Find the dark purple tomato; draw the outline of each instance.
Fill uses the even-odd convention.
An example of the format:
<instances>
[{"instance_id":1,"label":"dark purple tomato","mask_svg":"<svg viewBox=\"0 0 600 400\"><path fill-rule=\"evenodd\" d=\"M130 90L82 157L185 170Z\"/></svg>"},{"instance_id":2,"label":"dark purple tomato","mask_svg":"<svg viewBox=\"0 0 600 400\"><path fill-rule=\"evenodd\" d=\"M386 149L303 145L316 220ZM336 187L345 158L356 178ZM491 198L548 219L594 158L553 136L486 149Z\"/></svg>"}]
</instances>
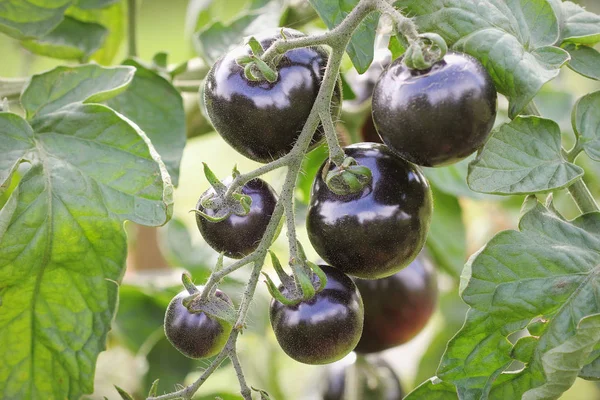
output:
<instances>
[{"instance_id":1,"label":"dark purple tomato","mask_svg":"<svg viewBox=\"0 0 600 400\"><path fill-rule=\"evenodd\" d=\"M243 45L227 53L216 62L207 75L204 92L206 107L211 121L216 130L232 147L245 156L256 161L266 163L287 154L293 146L307 119L318 93L328 59L328 52L322 47L299 48L287 51L277 67L278 79L272 83L265 81L250 81L245 77L244 68L235 62L239 57L251 54L250 46ZM266 48L277 39L281 38L281 29L267 31L254 37ZM338 87L334 93L331 107L334 121L338 118L341 93ZM287 38L305 36L300 32L287 28L283 30ZM319 128L313 141L314 146L322 137L322 128Z\"/></svg>"},{"instance_id":2,"label":"dark purple tomato","mask_svg":"<svg viewBox=\"0 0 600 400\"><path fill-rule=\"evenodd\" d=\"M367 279L377 279L392 275L409 264L418 254L425 243L432 214L432 195L428 182L417 167L391 152L385 145L372 143L358 143L345 148L346 154L371 170L373 178L371 183L360 192L347 195L338 195L329 190L322 178L322 169L326 164L322 165L313 184L307 218L307 228L310 240L317 253L329 264L350 275Z\"/></svg>"},{"instance_id":3,"label":"dark purple tomato","mask_svg":"<svg viewBox=\"0 0 600 400\"><path fill-rule=\"evenodd\" d=\"M182 291L171 300L166 312L164 324L164 328L166 336L170 343L179 351L186 356L194 359L211 357L219 353L226 343L232 329L232 325L223 320L218 320L209 316L204 313L190 313L188 309L182 304L182 300L190 294L186 291ZM217 289L215 295L225 301L233 305L229 297L224 293Z\"/></svg>"},{"instance_id":4,"label":"dark purple tomato","mask_svg":"<svg viewBox=\"0 0 600 400\"><path fill-rule=\"evenodd\" d=\"M358 380L358 389L361 394L357 397L363 400L402 400L404 394L399 379L393 369L386 361L379 357L373 360L363 360L362 362L350 363L345 362L345 359L331 365L328 369L326 386L323 395L322 400L345 400L346 380L349 368L355 368L353 377Z\"/></svg>"},{"instance_id":5,"label":"dark purple tomato","mask_svg":"<svg viewBox=\"0 0 600 400\"><path fill-rule=\"evenodd\" d=\"M375 125L385 144L402 157L414 163L425 166L436 166L454 163L470 155L484 144L495 122L497 93L492 79L480 62L467 54L448 52L443 59L428 69L423 71L410 69L399 59L395 60L381 76L374 89L372 103L372 112Z\"/></svg>"},{"instance_id":6,"label":"dark purple tomato","mask_svg":"<svg viewBox=\"0 0 600 400\"><path fill-rule=\"evenodd\" d=\"M243 216L233 214L221 222L211 222L197 214L196 219L198 228L204 239L212 248L230 258L241 258L253 252L257 247L265 231L273 213L277 200L276 194L270 185L261 179L257 178L246 183L240 192L251 197L252 201L249 213ZM211 216L215 216L215 211L211 209L205 209L198 200L196 208ZM215 190L211 188L200 197ZM225 185L231 180L224 181Z\"/></svg>"},{"instance_id":7,"label":"dark purple tomato","mask_svg":"<svg viewBox=\"0 0 600 400\"><path fill-rule=\"evenodd\" d=\"M312 299L301 302L293 306L284 305L273 298L270 307L270 319L273 330L279 344L286 354L297 361L308 364L325 364L334 362L344 357L356 346L361 335L363 324L363 304L357 289L350 278L338 270L329 266L320 265L327 277L327 283L324 289L316 294ZM283 295L288 294L285 289L281 288Z\"/></svg>"},{"instance_id":8,"label":"dark purple tomato","mask_svg":"<svg viewBox=\"0 0 600 400\"><path fill-rule=\"evenodd\" d=\"M363 332L355 351L359 353L368 353L379 352L403 344L410 340L422 330L429 320L435 309L438 293L436 276L433 266L422 252L408 267L387 278L375 280L354 279L363 299L365 312L365 316Z\"/></svg>"}]
</instances>

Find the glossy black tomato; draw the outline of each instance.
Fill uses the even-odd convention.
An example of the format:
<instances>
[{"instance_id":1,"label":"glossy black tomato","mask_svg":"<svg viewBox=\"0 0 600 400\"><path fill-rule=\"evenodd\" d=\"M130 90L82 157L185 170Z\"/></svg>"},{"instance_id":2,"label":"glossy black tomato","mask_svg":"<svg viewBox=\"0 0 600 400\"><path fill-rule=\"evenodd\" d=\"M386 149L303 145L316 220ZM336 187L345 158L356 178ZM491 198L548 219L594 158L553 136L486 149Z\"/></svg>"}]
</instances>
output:
<instances>
[{"instance_id":1,"label":"glossy black tomato","mask_svg":"<svg viewBox=\"0 0 600 400\"><path fill-rule=\"evenodd\" d=\"M396 155L384 145L372 143L358 143L345 148L346 154L371 170L373 177L372 182L360 192L347 195L337 195L330 191L322 178L322 170L326 164L322 165L313 184L307 218L307 228L310 240L317 253L329 264L350 275L368 279L382 278L393 274L408 265L418 254L425 243L432 214L432 197L429 185L419 168Z\"/></svg>"},{"instance_id":2,"label":"glossy black tomato","mask_svg":"<svg viewBox=\"0 0 600 400\"><path fill-rule=\"evenodd\" d=\"M192 358L204 358L213 356L219 353L226 343L232 328L231 324L224 321L209 316L204 313L192 313L182 304L182 300L190 294L186 291L182 291L171 300L166 312L164 324L164 328L166 336L170 343L179 351L186 356ZM229 297L224 293L218 289L214 295L233 305Z\"/></svg>"},{"instance_id":3,"label":"glossy black tomato","mask_svg":"<svg viewBox=\"0 0 600 400\"><path fill-rule=\"evenodd\" d=\"M379 352L405 343L418 334L428 322L435 309L438 294L437 281L434 269L431 263L422 252L408 267L387 278L375 280L354 279L363 299L365 312L364 329L360 340L355 350L359 353L368 353Z\"/></svg>"},{"instance_id":4,"label":"glossy black tomato","mask_svg":"<svg viewBox=\"0 0 600 400\"><path fill-rule=\"evenodd\" d=\"M402 157L414 163L425 166L436 166L453 163L470 155L484 144L487 139L495 121L497 94L491 77L479 61L468 55L449 51L442 60L433 65L430 69L421 71L409 69L400 59L395 60L381 76L374 89L372 103L372 112L375 125L385 144Z\"/></svg>"},{"instance_id":5,"label":"glossy black tomato","mask_svg":"<svg viewBox=\"0 0 600 400\"><path fill-rule=\"evenodd\" d=\"M198 228L203 237L212 248L230 258L240 258L253 252L257 247L269 223L277 201L277 195L270 185L261 179L257 178L246 183L242 188L241 193L251 197L252 201L249 213L243 216L233 214L219 222L211 222L197 214L196 219ZM211 209L205 209L199 200L196 208L211 216L215 216L215 211ZM215 190L211 188L201 196L201 200L207 193ZM227 184L232 180L230 178L223 183Z\"/></svg>"},{"instance_id":6,"label":"glossy black tomato","mask_svg":"<svg viewBox=\"0 0 600 400\"><path fill-rule=\"evenodd\" d=\"M350 278L338 270L329 266L320 265L327 277L326 287L311 299L292 306L284 305L273 298L270 308L270 319L273 330L279 344L287 355L297 361L308 364L326 364L339 360L349 353L356 345L361 335L363 323L363 304L357 289ZM280 288L285 296L287 290Z\"/></svg>"},{"instance_id":7,"label":"glossy black tomato","mask_svg":"<svg viewBox=\"0 0 600 400\"><path fill-rule=\"evenodd\" d=\"M344 359L333 364L328 368L325 389L323 393L322 400L344 400L348 397L345 396L347 376L351 377L357 381L356 389L360 391L358 398L365 400L402 400L404 393L398 377L392 368L382 357L377 357L373 359L361 359L354 362L349 362Z\"/></svg>"},{"instance_id":8,"label":"glossy black tomato","mask_svg":"<svg viewBox=\"0 0 600 400\"><path fill-rule=\"evenodd\" d=\"M278 66L278 79L272 83L265 81L250 81L245 77L244 68L235 62L239 57L251 54L250 46L245 45L232 50L217 61L207 75L204 92L206 107L213 126L232 147L245 156L254 160L265 163L282 156L289 152L293 146L307 119L320 87L329 55L323 47L298 48L286 52ZM265 50L276 39L281 38L281 29L254 36ZM338 87L333 95L332 106L332 114L335 121L339 115L340 91ZM300 32L287 28L283 30L287 38L305 36ZM314 146L322 137L322 128L319 128L313 141Z\"/></svg>"}]
</instances>

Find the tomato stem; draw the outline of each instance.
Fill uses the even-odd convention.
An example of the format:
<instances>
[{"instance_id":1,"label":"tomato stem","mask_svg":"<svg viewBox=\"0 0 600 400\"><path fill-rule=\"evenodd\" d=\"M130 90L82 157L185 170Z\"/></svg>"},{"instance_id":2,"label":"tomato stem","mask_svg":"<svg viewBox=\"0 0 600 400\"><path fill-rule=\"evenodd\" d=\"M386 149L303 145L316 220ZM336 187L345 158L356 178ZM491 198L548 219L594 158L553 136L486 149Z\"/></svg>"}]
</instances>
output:
<instances>
[{"instance_id":1,"label":"tomato stem","mask_svg":"<svg viewBox=\"0 0 600 400\"><path fill-rule=\"evenodd\" d=\"M128 30L128 57L137 57L137 40L136 31L137 9L136 0L128 0L127 4Z\"/></svg>"}]
</instances>

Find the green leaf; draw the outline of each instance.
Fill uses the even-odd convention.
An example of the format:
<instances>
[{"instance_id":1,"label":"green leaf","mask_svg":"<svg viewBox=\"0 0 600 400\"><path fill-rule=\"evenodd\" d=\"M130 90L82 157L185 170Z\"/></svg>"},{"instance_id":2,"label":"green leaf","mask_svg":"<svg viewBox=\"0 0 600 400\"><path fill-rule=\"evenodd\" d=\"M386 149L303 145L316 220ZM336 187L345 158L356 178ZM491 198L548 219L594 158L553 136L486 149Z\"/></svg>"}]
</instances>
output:
<instances>
[{"instance_id":1,"label":"green leaf","mask_svg":"<svg viewBox=\"0 0 600 400\"><path fill-rule=\"evenodd\" d=\"M374 52L374 45L377 27L379 20L379 13L373 13L363 20L353 34L350 42L346 50L356 70L361 74L366 72L373 60ZM358 3L360 0L349 0L345 1L331 0L308 0L315 9L328 28L332 29L343 21L346 17Z\"/></svg>"},{"instance_id":2,"label":"green leaf","mask_svg":"<svg viewBox=\"0 0 600 400\"><path fill-rule=\"evenodd\" d=\"M67 16L63 20L55 29L46 35L38 39L30 39L22 42L22 46L34 53L50 57L68 60L77 60L86 61L94 52L100 48L108 32L106 28L101 25L94 23L83 22Z\"/></svg>"},{"instance_id":3,"label":"green leaf","mask_svg":"<svg viewBox=\"0 0 600 400\"><path fill-rule=\"evenodd\" d=\"M476 192L475 192L467 185L468 165L473 160L472 156L466 159L454 164L447 166L432 168L422 168L425 176L431 184L444 193L458 197L465 197L477 199L481 199L487 196Z\"/></svg>"},{"instance_id":4,"label":"green leaf","mask_svg":"<svg viewBox=\"0 0 600 400\"><path fill-rule=\"evenodd\" d=\"M560 68L569 59L568 52L553 46L559 36L559 25L553 9L546 0L485 0L476 2L459 0L402 0L395 3L408 14L416 16L416 21L421 31L431 31L439 34L456 50L465 52L479 59L491 75L498 90L509 98L509 114L512 119L529 103L544 84L558 75Z\"/></svg>"},{"instance_id":5,"label":"green leaf","mask_svg":"<svg viewBox=\"0 0 600 400\"><path fill-rule=\"evenodd\" d=\"M115 385L115 388L119 394L122 400L134 400L132 396L127 392L123 389Z\"/></svg>"},{"instance_id":6,"label":"green leaf","mask_svg":"<svg viewBox=\"0 0 600 400\"><path fill-rule=\"evenodd\" d=\"M394 60L403 55L406 50L406 48L404 44L400 42L400 41L397 36L392 36L389 41L388 47L392 54L392 60Z\"/></svg>"},{"instance_id":7,"label":"green leaf","mask_svg":"<svg viewBox=\"0 0 600 400\"><path fill-rule=\"evenodd\" d=\"M30 165L0 213L0 280L2 287L0 294L0 348L10 349L10 359L0 363L0 392L4 398L35 399L62 398L79 398L83 393L92 393L96 358L106 345L106 338L116 308L118 285L123 275L127 248L123 225L125 219L148 225L162 225L169 219L172 211L172 188L165 168L143 132L109 108L98 104L82 104L85 99L105 97L119 85L126 86L132 70L125 68L109 70L96 66L83 66L75 68L60 68L33 78L23 94L25 110L36 117L28 121L7 113L0 114L1 124L0 143L9 143L10 160L1 164L1 177L9 176L16 162L27 159ZM107 81L91 79L90 67L94 68L96 78L104 76ZM104 94L96 96L91 87ZM81 83L74 89L73 82ZM123 79L115 80L119 73Z\"/></svg>"},{"instance_id":8,"label":"green leaf","mask_svg":"<svg viewBox=\"0 0 600 400\"><path fill-rule=\"evenodd\" d=\"M573 128L577 135L585 151L592 160L600 161L600 114L598 111L600 108L600 90L586 95L579 99L575 105L572 114Z\"/></svg>"},{"instance_id":9,"label":"green leaf","mask_svg":"<svg viewBox=\"0 0 600 400\"><path fill-rule=\"evenodd\" d=\"M303 160L301 169L302 173L299 175L296 187L296 194L299 201L305 204L308 204L310 200L310 194L311 188L318 170L323 163L328 157L329 153L326 144L322 144L313 151L307 154Z\"/></svg>"},{"instance_id":10,"label":"green leaf","mask_svg":"<svg viewBox=\"0 0 600 400\"><path fill-rule=\"evenodd\" d=\"M469 166L468 184L473 190L486 193L505 194L523 194L547 192L566 187L583 174L583 170L579 167L566 161L561 152L561 133L557 123L551 120L533 116L519 117L509 123L503 125L496 129L477 157Z\"/></svg>"},{"instance_id":11,"label":"green leaf","mask_svg":"<svg viewBox=\"0 0 600 400\"><path fill-rule=\"evenodd\" d=\"M4 188L10 184L10 178L29 150L35 146L34 141L34 137L32 129L27 122L17 115L3 112L0 115L0 135L4 138L0 142L0 152L3 156L0 159L0 194L4 192Z\"/></svg>"},{"instance_id":12,"label":"green leaf","mask_svg":"<svg viewBox=\"0 0 600 400\"><path fill-rule=\"evenodd\" d=\"M64 12L73 2L73 0L54 0L48 1L26 0L2 0L0 8L0 31L18 39L24 39L44 36L55 28L63 19Z\"/></svg>"},{"instance_id":13,"label":"green leaf","mask_svg":"<svg viewBox=\"0 0 600 400\"><path fill-rule=\"evenodd\" d=\"M466 259L466 234L464 225L462 219L462 210L457 198L446 194L433 187L433 194L435 211L432 218L427 240L427 248L434 260L436 265L455 278L459 278Z\"/></svg>"},{"instance_id":14,"label":"green leaf","mask_svg":"<svg viewBox=\"0 0 600 400\"><path fill-rule=\"evenodd\" d=\"M436 378L431 378L431 379L423 383L405 397L404 400L419 400L423 399L432 400L458 400L459 398L456 390L454 386L445 382L443 382Z\"/></svg>"},{"instance_id":15,"label":"green leaf","mask_svg":"<svg viewBox=\"0 0 600 400\"><path fill-rule=\"evenodd\" d=\"M271 2L260 8L256 7L252 8L229 23L225 23L217 21L193 36L196 51L200 57L204 59L210 65L214 64L219 57L235 47L243 44L243 38L264 30L278 27L281 14L281 6L276 2Z\"/></svg>"},{"instance_id":16,"label":"green leaf","mask_svg":"<svg viewBox=\"0 0 600 400\"><path fill-rule=\"evenodd\" d=\"M128 59L122 64L136 68L135 76L126 91L107 101L107 105L136 123L149 138L165 164L175 187L178 183L180 163L186 141L186 123L182 97L172 84L163 77L132 59Z\"/></svg>"},{"instance_id":17,"label":"green leaf","mask_svg":"<svg viewBox=\"0 0 600 400\"><path fill-rule=\"evenodd\" d=\"M591 351L600 338L599 320L595 315L600 309L600 213L587 213L572 221L565 221L538 203L533 209L525 214L519 223L519 231L507 231L499 233L481 250L471 258L463 273L462 298L471 308L462 329L450 342L438 370L438 376L446 382L456 384L460 397L466 399L504 399L508 398L555 399L568 388L584 365ZM511 363L512 344L506 339L510 334L526 327L531 320L540 316L548 320L546 329L541 332L531 360L523 369L517 372L502 373Z\"/></svg>"},{"instance_id":18,"label":"green leaf","mask_svg":"<svg viewBox=\"0 0 600 400\"><path fill-rule=\"evenodd\" d=\"M598 351L595 351L596 357L591 362L584 366L578 376L583 379L589 380L600 381L600 355L598 355Z\"/></svg>"},{"instance_id":19,"label":"green leaf","mask_svg":"<svg viewBox=\"0 0 600 400\"><path fill-rule=\"evenodd\" d=\"M100 49L93 54L91 59L103 65L110 65L118 52L125 37L125 25L126 1L120 1L106 8L88 9L83 10L75 7L68 9L66 14L85 22L93 22L103 25L109 31Z\"/></svg>"},{"instance_id":20,"label":"green leaf","mask_svg":"<svg viewBox=\"0 0 600 400\"><path fill-rule=\"evenodd\" d=\"M596 80L600 80L600 52L591 47L583 46L579 46L569 43L563 48L570 54L571 58L568 65L572 70L583 76Z\"/></svg>"},{"instance_id":21,"label":"green leaf","mask_svg":"<svg viewBox=\"0 0 600 400\"><path fill-rule=\"evenodd\" d=\"M52 70L32 77L31 82L21 95L21 103L26 112L27 118L41 117L45 115L56 111L71 104L101 102L117 95L126 89L133 79L135 69L130 67L105 68L92 64L75 67L58 67Z\"/></svg>"},{"instance_id":22,"label":"green leaf","mask_svg":"<svg viewBox=\"0 0 600 400\"><path fill-rule=\"evenodd\" d=\"M600 16L591 12L586 11L584 8L570 1L561 2L561 13L560 17L561 25L561 42L567 42L579 44L592 45L600 42Z\"/></svg>"},{"instance_id":23,"label":"green leaf","mask_svg":"<svg viewBox=\"0 0 600 400\"><path fill-rule=\"evenodd\" d=\"M81 9L99 9L106 8L117 3L122 0L77 0L77 2L76 6Z\"/></svg>"},{"instance_id":24,"label":"green leaf","mask_svg":"<svg viewBox=\"0 0 600 400\"><path fill-rule=\"evenodd\" d=\"M203 241L194 245L192 243L192 239L187 227L184 222L174 217L165 227L164 233L161 237L161 247L170 264L179 266L189 271L195 278L196 282L203 282L207 280L217 260L213 249L206 245Z\"/></svg>"}]
</instances>

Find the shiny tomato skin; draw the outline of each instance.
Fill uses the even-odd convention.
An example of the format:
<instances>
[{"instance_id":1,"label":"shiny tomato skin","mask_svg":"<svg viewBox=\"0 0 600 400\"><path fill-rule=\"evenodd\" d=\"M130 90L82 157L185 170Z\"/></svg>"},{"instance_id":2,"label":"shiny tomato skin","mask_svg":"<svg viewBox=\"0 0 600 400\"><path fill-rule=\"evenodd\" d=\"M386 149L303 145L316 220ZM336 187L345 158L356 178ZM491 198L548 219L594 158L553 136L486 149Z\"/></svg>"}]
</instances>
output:
<instances>
[{"instance_id":1,"label":"shiny tomato skin","mask_svg":"<svg viewBox=\"0 0 600 400\"><path fill-rule=\"evenodd\" d=\"M197 359L210 357L219 353L227 342L232 326L227 322L218 320L203 313L191 313L182 303L183 299L190 295L185 289L174 297L168 306L165 317L164 328L166 336L170 343L179 351L187 357ZM231 304L231 300L224 292L217 290L215 295Z\"/></svg>"},{"instance_id":2,"label":"shiny tomato skin","mask_svg":"<svg viewBox=\"0 0 600 400\"><path fill-rule=\"evenodd\" d=\"M497 94L492 78L478 60L466 54L454 52L448 52L443 59L435 64L429 69L423 71L410 69L403 63L401 58L397 59L383 72L374 88L372 102L372 113L375 126L384 143L399 155L407 160L422 166L440 166L454 163L473 153L485 143L494 124L496 113Z\"/></svg>"},{"instance_id":3,"label":"shiny tomato skin","mask_svg":"<svg viewBox=\"0 0 600 400\"><path fill-rule=\"evenodd\" d=\"M218 60L207 74L204 92L205 104L211 122L218 133L236 150L243 155L258 162L267 163L288 153L296 141L308 117L318 93L328 59L328 52L320 46L294 49L286 52L278 67L278 79L271 84L267 81L249 81L244 74L244 68L235 62L239 57L251 54L250 46L245 45L233 49ZM265 31L255 36L265 50L277 39L281 38L281 29ZM338 86L333 95L331 108L333 119L337 119L340 110L341 94ZM301 32L288 28L282 29L288 39L303 36ZM322 128L318 128L312 143L313 148L322 138Z\"/></svg>"},{"instance_id":4,"label":"shiny tomato skin","mask_svg":"<svg viewBox=\"0 0 600 400\"><path fill-rule=\"evenodd\" d=\"M313 184L307 218L307 231L313 247L326 263L339 269L346 274L367 279L377 279L392 275L409 264L418 254L425 243L432 214L432 198L430 186L418 167L402 159L388 149L385 145L372 143L358 143L345 148L346 155L355 158L358 163L369 168L373 176L371 184L358 193L347 195L337 195L329 190L322 178L322 170L326 164L322 165Z\"/></svg>"},{"instance_id":5,"label":"shiny tomato skin","mask_svg":"<svg viewBox=\"0 0 600 400\"><path fill-rule=\"evenodd\" d=\"M438 294L437 281L433 265L422 252L408 267L389 277L377 280L354 279L363 299L365 310L365 316L363 333L355 351L359 353L376 353L406 343L414 337L425 327L435 310Z\"/></svg>"},{"instance_id":6,"label":"shiny tomato skin","mask_svg":"<svg viewBox=\"0 0 600 400\"><path fill-rule=\"evenodd\" d=\"M196 219L198 228L204 239L212 248L228 257L238 259L253 252L257 247L269 223L277 201L277 195L271 186L260 178L255 178L244 185L241 192L251 197L252 201L249 213L243 216L233 214L221 222L211 222L197 214ZM197 209L202 211L209 215L214 216L214 211L203 207L198 200ZM212 187L200 197L202 198L207 192L213 191ZM230 178L224 182L229 182Z\"/></svg>"},{"instance_id":7,"label":"shiny tomato skin","mask_svg":"<svg viewBox=\"0 0 600 400\"><path fill-rule=\"evenodd\" d=\"M328 364L343 358L356 346L361 335L363 323L363 304L357 289L350 278L338 270L326 265L320 265L328 278L326 287L309 300L303 301L293 306L285 305L273 299L270 306L270 319L273 330L279 344L286 354L296 361L307 364ZM281 291L286 295L286 289Z\"/></svg>"}]
</instances>

